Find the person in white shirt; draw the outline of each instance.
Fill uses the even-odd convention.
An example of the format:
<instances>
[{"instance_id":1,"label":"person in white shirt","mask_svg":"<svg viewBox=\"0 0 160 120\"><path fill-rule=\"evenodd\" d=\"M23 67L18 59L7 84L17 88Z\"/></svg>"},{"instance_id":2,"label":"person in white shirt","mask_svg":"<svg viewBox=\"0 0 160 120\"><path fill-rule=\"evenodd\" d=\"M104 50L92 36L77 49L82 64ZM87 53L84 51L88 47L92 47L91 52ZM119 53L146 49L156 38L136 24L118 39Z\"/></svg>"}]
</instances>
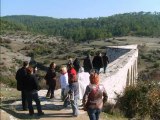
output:
<instances>
[{"instance_id":1,"label":"person in white shirt","mask_svg":"<svg viewBox=\"0 0 160 120\"><path fill-rule=\"evenodd\" d=\"M79 89L79 99L82 100L83 98L84 92L85 94L86 86L90 84L90 79L89 81L90 74L88 72L84 72L84 68L82 67L80 67L78 75Z\"/></svg>"},{"instance_id":2,"label":"person in white shirt","mask_svg":"<svg viewBox=\"0 0 160 120\"><path fill-rule=\"evenodd\" d=\"M60 79L61 91L61 99L64 100L64 96L65 98L64 93L65 89L68 84L68 77L67 68L64 66L62 66L61 71Z\"/></svg>"}]
</instances>

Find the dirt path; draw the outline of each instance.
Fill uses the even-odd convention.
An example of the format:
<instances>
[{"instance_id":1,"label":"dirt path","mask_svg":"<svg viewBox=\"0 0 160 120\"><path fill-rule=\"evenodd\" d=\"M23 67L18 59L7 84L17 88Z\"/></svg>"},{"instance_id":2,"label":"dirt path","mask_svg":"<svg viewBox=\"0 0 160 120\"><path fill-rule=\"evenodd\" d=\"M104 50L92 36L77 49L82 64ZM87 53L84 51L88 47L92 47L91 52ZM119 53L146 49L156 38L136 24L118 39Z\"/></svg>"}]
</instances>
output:
<instances>
[{"instance_id":1,"label":"dirt path","mask_svg":"<svg viewBox=\"0 0 160 120\"><path fill-rule=\"evenodd\" d=\"M3 120L10 120L10 118L25 119L32 119L49 120L53 119L56 120L88 120L89 118L86 112L87 111L82 110L82 107L79 107L79 116L77 117L73 117L72 114L72 109L70 108L65 108L63 107L63 103L60 98L60 94L61 90L59 88L55 93L55 99L49 99L45 97L47 90L40 90L38 93L40 97L42 108L45 114L45 115L38 117L37 115L37 111L35 107L35 115L31 117L30 115L29 117L28 111L22 111L21 102L22 101L18 100L10 104L10 109L11 107L12 111L7 111L8 110L3 111L4 112L6 111L8 112L4 114L3 118L6 116L6 119L2 119ZM7 115L7 113L9 113L12 115ZM33 104L34 105L35 105L34 101ZM103 120L102 118L99 120ZM2 110L1 112L2 114Z\"/></svg>"}]
</instances>

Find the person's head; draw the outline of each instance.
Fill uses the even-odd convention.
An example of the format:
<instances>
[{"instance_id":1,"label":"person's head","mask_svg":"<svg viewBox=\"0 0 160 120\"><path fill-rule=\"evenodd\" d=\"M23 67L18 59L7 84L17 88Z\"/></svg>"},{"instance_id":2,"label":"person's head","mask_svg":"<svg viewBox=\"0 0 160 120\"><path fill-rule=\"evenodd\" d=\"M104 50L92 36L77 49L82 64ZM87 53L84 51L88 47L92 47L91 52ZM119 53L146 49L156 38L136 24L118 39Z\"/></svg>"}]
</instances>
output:
<instances>
[{"instance_id":1,"label":"person's head","mask_svg":"<svg viewBox=\"0 0 160 120\"><path fill-rule=\"evenodd\" d=\"M66 66L62 66L61 69L61 73L63 74L67 73L67 69Z\"/></svg>"},{"instance_id":2,"label":"person's head","mask_svg":"<svg viewBox=\"0 0 160 120\"><path fill-rule=\"evenodd\" d=\"M33 68L30 66L26 68L27 74L32 74L33 72Z\"/></svg>"},{"instance_id":3,"label":"person's head","mask_svg":"<svg viewBox=\"0 0 160 120\"><path fill-rule=\"evenodd\" d=\"M90 82L91 84L95 84L98 85L99 83L99 75L96 73L94 72L90 74Z\"/></svg>"},{"instance_id":4,"label":"person's head","mask_svg":"<svg viewBox=\"0 0 160 120\"><path fill-rule=\"evenodd\" d=\"M108 54L105 52L104 55L105 56Z\"/></svg>"},{"instance_id":5,"label":"person's head","mask_svg":"<svg viewBox=\"0 0 160 120\"><path fill-rule=\"evenodd\" d=\"M50 68L55 68L56 66L57 65L53 62L52 63L51 61Z\"/></svg>"},{"instance_id":6,"label":"person's head","mask_svg":"<svg viewBox=\"0 0 160 120\"><path fill-rule=\"evenodd\" d=\"M79 73L84 72L84 68L82 67L80 67L79 72Z\"/></svg>"},{"instance_id":7,"label":"person's head","mask_svg":"<svg viewBox=\"0 0 160 120\"><path fill-rule=\"evenodd\" d=\"M90 74L99 74L98 70L94 69L91 69L90 72Z\"/></svg>"},{"instance_id":8,"label":"person's head","mask_svg":"<svg viewBox=\"0 0 160 120\"><path fill-rule=\"evenodd\" d=\"M29 64L28 61L24 61L23 63L23 67L28 67Z\"/></svg>"},{"instance_id":9,"label":"person's head","mask_svg":"<svg viewBox=\"0 0 160 120\"><path fill-rule=\"evenodd\" d=\"M74 67L73 63L68 63L67 67L68 65L68 69L70 69Z\"/></svg>"},{"instance_id":10,"label":"person's head","mask_svg":"<svg viewBox=\"0 0 160 120\"><path fill-rule=\"evenodd\" d=\"M73 59L71 58L69 58L68 63L73 63Z\"/></svg>"}]
</instances>

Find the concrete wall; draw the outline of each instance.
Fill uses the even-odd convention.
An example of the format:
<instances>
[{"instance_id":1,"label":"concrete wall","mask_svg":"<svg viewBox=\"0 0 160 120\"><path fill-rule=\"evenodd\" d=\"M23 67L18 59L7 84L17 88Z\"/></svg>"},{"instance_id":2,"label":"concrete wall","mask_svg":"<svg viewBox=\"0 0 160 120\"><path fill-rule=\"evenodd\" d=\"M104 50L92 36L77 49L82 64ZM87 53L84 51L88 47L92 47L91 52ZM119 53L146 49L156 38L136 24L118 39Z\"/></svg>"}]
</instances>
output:
<instances>
[{"instance_id":1,"label":"concrete wall","mask_svg":"<svg viewBox=\"0 0 160 120\"><path fill-rule=\"evenodd\" d=\"M125 46L118 48L111 47L108 49L106 50L110 50L110 53L112 53L112 49L115 57L116 55L115 59L116 57L118 58L114 60L108 65L107 70L107 71L104 75L103 70L102 68L101 70L100 76L101 80L101 85L102 83L105 87L109 97L108 101L112 103L115 103L116 96L116 92L118 94L122 94L124 90L125 87L129 85L134 85L136 84L137 72L137 64L138 54L138 50L136 46L135 44L134 47ZM116 54L115 50L119 52ZM120 54L123 53L125 54ZM108 51L107 52L108 54Z\"/></svg>"},{"instance_id":2,"label":"concrete wall","mask_svg":"<svg viewBox=\"0 0 160 120\"><path fill-rule=\"evenodd\" d=\"M129 49L124 49L116 48L112 48L108 47L107 50L107 55L108 57L110 62L112 62L117 59L121 56L125 54L131 50Z\"/></svg>"}]
</instances>

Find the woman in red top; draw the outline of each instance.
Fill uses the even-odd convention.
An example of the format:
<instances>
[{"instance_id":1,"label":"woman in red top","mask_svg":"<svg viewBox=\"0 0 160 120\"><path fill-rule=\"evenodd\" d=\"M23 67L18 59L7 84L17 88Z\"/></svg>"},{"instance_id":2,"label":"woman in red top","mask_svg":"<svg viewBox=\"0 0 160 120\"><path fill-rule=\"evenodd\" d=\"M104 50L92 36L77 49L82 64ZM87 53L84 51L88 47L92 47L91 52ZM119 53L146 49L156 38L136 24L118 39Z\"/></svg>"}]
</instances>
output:
<instances>
[{"instance_id":1,"label":"woman in red top","mask_svg":"<svg viewBox=\"0 0 160 120\"><path fill-rule=\"evenodd\" d=\"M69 63L68 66L68 72L67 70L68 74L68 78L69 82L68 80L69 84L71 83L70 79L73 75L73 78L76 82L77 77L76 79L77 74L75 69L74 68L73 64L71 63Z\"/></svg>"}]
</instances>

